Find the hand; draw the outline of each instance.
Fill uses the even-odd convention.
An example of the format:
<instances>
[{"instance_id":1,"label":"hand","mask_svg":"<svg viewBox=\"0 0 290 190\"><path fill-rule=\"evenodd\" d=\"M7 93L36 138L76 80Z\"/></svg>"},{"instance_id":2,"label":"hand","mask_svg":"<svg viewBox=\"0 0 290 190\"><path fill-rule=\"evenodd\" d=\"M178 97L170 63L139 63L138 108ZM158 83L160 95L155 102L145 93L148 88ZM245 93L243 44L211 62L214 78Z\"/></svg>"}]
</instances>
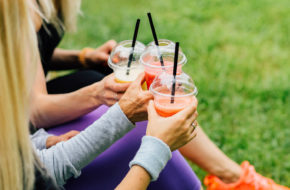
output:
<instances>
[{"instance_id":1,"label":"hand","mask_svg":"<svg viewBox=\"0 0 290 190\"><path fill-rule=\"evenodd\" d=\"M113 74L109 74L111 75L106 76L103 80L98 83L96 83L98 86L96 92L95 90L96 95L95 96L97 100L101 101L101 104L104 104L108 106L111 106L121 99L120 98L123 96L123 95L127 89L130 85L130 83L117 83L115 80L115 75Z\"/></svg>"},{"instance_id":2,"label":"hand","mask_svg":"<svg viewBox=\"0 0 290 190\"><path fill-rule=\"evenodd\" d=\"M74 130L72 130L62 135L58 136L51 136L47 138L46 144L46 148L49 148L55 145L60 142L69 140L70 139L80 133L81 132Z\"/></svg>"},{"instance_id":3,"label":"hand","mask_svg":"<svg viewBox=\"0 0 290 190\"><path fill-rule=\"evenodd\" d=\"M163 117L159 116L154 107L153 101L150 101L148 108L148 120L149 120L147 128L146 135L152 136L158 138L164 142L169 146L172 151L176 150L190 141L197 135L195 131L195 127L193 127L191 123L195 122L195 126L197 125L196 119L198 114L196 110L197 106L197 100L198 99L194 98L193 103L184 109L174 115L170 117Z\"/></svg>"},{"instance_id":4,"label":"hand","mask_svg":"<svg viewBox=\"0 0 290 190\"><path fill-rule=\"evenodd\" d=\"M91 52L88 52L85 57L86 57L86 62L90 68L94 68L98 65L107 66L107 62L112 49L117 45L117 42L113 40L110 40L106 42L106 43L99 47L95 50Z\"/></svg>"},{"instance_id":5,"label":"hand","mask_svg":"<svg viewBox=\"0 0 290 190\"><path fill-rule=\"evenodd\" d=\"M132 82L130 86L122 97L119 102L119 104L121 108L130 121L134 123L140 121L147 120L148 116L147 111L147 106L150 99L153 99L153 95L148 91L143 91L141 86L145 81L145 74L143 73L138 76L138 78L133 82Z\"/></svg>"}]
</instances>

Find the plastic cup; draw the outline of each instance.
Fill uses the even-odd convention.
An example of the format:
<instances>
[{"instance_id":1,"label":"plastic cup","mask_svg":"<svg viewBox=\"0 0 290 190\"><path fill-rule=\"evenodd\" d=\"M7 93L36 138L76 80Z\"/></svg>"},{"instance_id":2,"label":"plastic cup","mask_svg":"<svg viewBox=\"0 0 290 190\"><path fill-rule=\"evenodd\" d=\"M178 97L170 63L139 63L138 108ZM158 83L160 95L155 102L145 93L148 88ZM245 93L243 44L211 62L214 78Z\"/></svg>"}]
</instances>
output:
<instances>
[{"instance_id":1,"label":"plastic cup","mask_svg":"<svg viewBox=\"0 0 290 190\"><path fill-rule=\"evenodd\" d=\"M153 82L150 87L150 91L154 97L154 105L157 112L160 116L164 117L168 117L173 115L177 113L193 102L193 97L197 95L197 89L193 81L189 76L184 73L176 76L176 84L175 93L172 97L172 92L173 76L164 72L157 76ZM172 99L175 101L172 103Z\"/></svg>"},{"instance_id":2,"label":"plastic cup","mask_svg":"<svg viewBox=\"0 0 290 190\"><path fill-rule=\"evenodd\" d=\"M146 48L144 44L138 41L136 41L136 42L133 54L133 58L129 69L128 67L128 63L130 55L132 52L132 40L126 40L117 44L117 45L112 51L109 57L108 62L109 67L113 69L115 76L115 81L119 83L129 83L133 81L137 78L140 73L144 72L144 68L142 64L139 62L141 53L146 49L144 48Z\"/></svg>"},{"instance_id":3,"label":"plastic cup","mask_svg":"<svg viewBox=\"0 0 290 190\"><path fill-rule=\"evenodd\" d=\"M141 54L140 60L144 67L147 86L148 90L149 89L155 77L159 74L164 71L165 72L171 74L173 73L174 57L174 48L159 48L159 51L157 46L151 46L146 49L142 55ZM181 74L182 72L182 67L187 61L186 57L180 50L178 58L177 75ZM164 64L163 68L161 65L160 60L160 55L163 57Z\"/></svg>"}]
</instances>

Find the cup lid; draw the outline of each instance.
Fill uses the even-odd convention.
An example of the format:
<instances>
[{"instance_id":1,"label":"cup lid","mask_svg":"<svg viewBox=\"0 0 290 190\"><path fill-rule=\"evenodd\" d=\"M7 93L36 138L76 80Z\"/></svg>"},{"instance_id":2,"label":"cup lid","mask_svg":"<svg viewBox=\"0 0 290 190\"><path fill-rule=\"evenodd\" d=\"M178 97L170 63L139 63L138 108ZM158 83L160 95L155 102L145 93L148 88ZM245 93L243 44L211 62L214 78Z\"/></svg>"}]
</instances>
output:
<instances>
[{"instance_id":1,"label":"cup lid","mask_svg":"<svg viewBox=\"0 0 290 190\"><path fill-rule=\"evenodd\" d=\"M155 68L159 68L161 67L161 63L160 65L152 64L154 62L160 62L160 54L162 57L164 62L170 62L173 64L166 64L165 63L164 68L169 68L173 67L174 58L175 52L175 46L174 44L174 48L160 48L160 46L153 45L155 46L151 46L145 50L142 54L140 58L141 63L145 66ZM185 55L182 51L179 51L178 58L178 65L182 65L186 64L187 60L186 56Z\"/></svg>"},{"instance_id":2,"label":"cup lid","mask_svg":"<svg viewBox=\"0 0 290 190\"><path fill-rule=\"evenodd\" d=\"M131 52L132 54L133 48L131 47L132 45L132 40L126 40L119 43L113 48L109 57L108 62L109 67L113 69L120 68L124 68L128 63ZM131 65L131 67L135 67L140 66L139 60L142 53L145 49L145 45L142 43L138 41L137 40L134 48L133 57L133 59Z\"/></svg>"},{"instance_id":3,"label":"cup lid","mask_svg":"<svg viewBox=\"0 0 290 190\"><path fill-rule=\"evenodd\" d=\"M156 76L152 84L151 85L149 90L154 94L160 95L161 96L172 97L171 93L174 79L173 75L169 74L165 72L162 72L162 73ZM175 88L176 92L180 92L182 93L175 93L175 97L179 97L196 96L198 92L197 88L190 76L183 72L179 75L176 75L176 79L175 80L176 84ZM162 92L160 92L160 89L162 89Z\"/></svg>"},{"instance_id":4,"label":"cup lid","mask_svg":"<svg viewBox=\"0 0 290 190\"><path fill-rule=\"evenodd\" d=\"M173 41L166 39L159 39L158 41L160 49L161 48L173 48L174 50L175 46L175 43ZM155 43L155 41L150 42L147 46L147 47L156 46Z\"/></svg>"}]
</instances>

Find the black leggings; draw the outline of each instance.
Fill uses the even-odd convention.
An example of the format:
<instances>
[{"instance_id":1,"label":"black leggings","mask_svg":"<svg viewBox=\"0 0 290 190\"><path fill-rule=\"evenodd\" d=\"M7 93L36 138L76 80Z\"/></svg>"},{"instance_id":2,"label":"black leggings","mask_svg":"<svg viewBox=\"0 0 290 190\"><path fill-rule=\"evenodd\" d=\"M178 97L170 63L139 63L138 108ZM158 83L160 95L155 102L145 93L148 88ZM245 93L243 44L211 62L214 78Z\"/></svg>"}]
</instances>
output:
<instances>
[{"instance_id":1,"label":"black leggings","mask_svg":"<svg viewBox=\"0 0 290 190\"><path fill-rule=\"evenodd\" d=\"M67 93L75 91L83 87L90 85L103 79L106 75L110 73L112 71L102 72L101 72L93 70L80 70L76 72L65 76L59 77L50 81L47 82L47 90L49 94L56 94Z\"/></svg>"}]
</instances>

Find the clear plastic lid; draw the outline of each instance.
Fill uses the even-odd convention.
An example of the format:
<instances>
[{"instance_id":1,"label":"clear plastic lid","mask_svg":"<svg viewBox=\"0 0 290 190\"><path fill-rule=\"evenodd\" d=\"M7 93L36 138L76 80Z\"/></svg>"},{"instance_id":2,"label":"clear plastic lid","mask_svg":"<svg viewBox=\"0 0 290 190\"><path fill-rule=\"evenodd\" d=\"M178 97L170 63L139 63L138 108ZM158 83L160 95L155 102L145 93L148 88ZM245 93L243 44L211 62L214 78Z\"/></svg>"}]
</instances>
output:
<instances>
[{"instance_id":1,"label":"clear plastic lid","mask_svg":"<svg viewBox=\"0 0 290 190\"><path fill-rule=\"evenodd\" d=\"M173 95L171 95L173 84L174 79L173 75L169 74L165 72L162 72L162 73L156 76L153 82L150 87L150 90L153 94L154 95L170 97ZM175 89L175 93L174 97L180 98L178 97L196 96L198 92L197 88L194 83L190 76L184 73L179 74L181 75L176 75L175 83L176 81Z\"/></svg>"},{"instance_id":2,"label":"clear plastic lid","mask_svg":"<svg viewBox=\"0 0 290 190\"><path fill-rule=\"evenodd\" d=\"M113 70L118 69L126 69L127 67L130 55L132 52L132 40L126 40L117 44L117 46L113 48L113 49L109 57L108 62L109 67L113 69ZM133 68L141 66L140 62L139 61L141 55L144 51L146 47L144 44L138 41L136 41L135 48L134 47L133 57L130 68Z\"/></svg>"},{"instance_id":3,"label":"clear plastic lid","mask_svg":"<svg viewBox=\"0 0 290 190\"><path fill-rule=\"evenodd\" d=\"M150 48L147 47L145 51L142 54L140 58L141 63L145 66L155 68L159 68L161 67L160 60L160 55L162 56L164 63L164 68L172 68L173 66L175 50L175 43L173 48L161 48L154 45L155 46L150 46ZM178 65L182 65L186 64L187 60L186 56L181 52L183 51L179 51L178 60Z\"/></svg>"},{"instance_id":4,"label":"clear plastic lid","mask_svg":"<svg viewBox=\"0 0 290 190\"><path fill-rule=\"evenodd\" d=\"M175 47L175 43L173 41L166 39L160 39L158 40L159 46L159 48L162 49L173 49L174 51ZM156 46L154 41L150 42L146 47L146 50L151 48L155 48ZM182 52L181 48L179 46L179 50Z\"/></svg>"},{"instance_id":5,"label":"clear plastic lid","mask_svg":"<svg viewBox=\"0 0 290 190\"><path fill-rule=\"evenodd\" d=\"M159 39L158 41L160 49L161 48L172 48L174 49L175 47L175 43L173 41L165 39ZM148 47L156 46L154 41L150 42L147 46Z\"/></svg>"}]
</instances>

